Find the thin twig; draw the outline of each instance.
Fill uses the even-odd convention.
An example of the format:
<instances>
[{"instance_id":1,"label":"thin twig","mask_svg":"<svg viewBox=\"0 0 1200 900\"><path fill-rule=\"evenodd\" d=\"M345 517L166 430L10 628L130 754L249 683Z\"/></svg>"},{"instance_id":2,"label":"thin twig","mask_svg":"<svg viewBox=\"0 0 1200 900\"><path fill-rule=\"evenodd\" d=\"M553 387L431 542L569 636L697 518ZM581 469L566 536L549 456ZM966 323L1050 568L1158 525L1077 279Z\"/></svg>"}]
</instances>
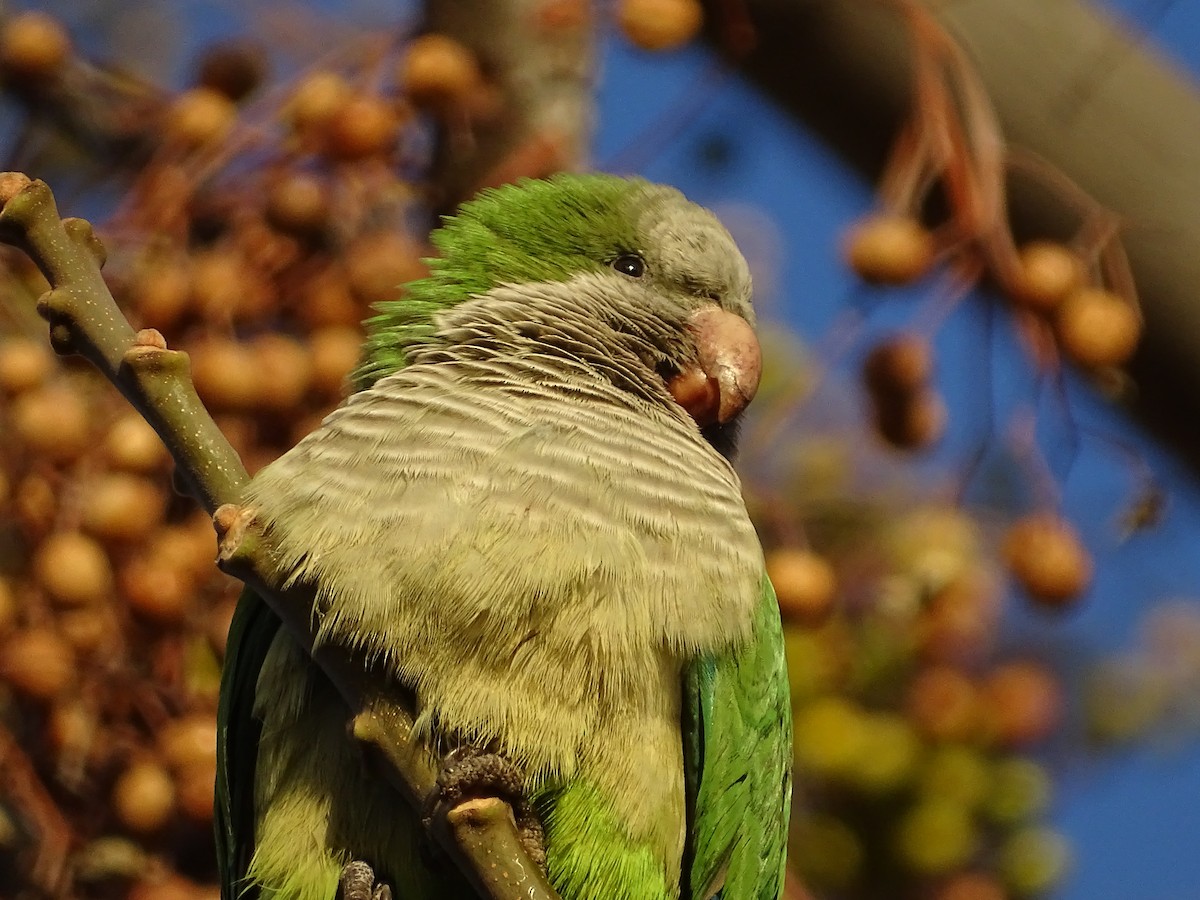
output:
<instances>
[{"instance_id":1,"label":"thin twig","mask_svg":"<svg viewBox=\"0 0 1200 900\"><path fill-rule=\"evenodd\" d=\"M28 252L53 288L38 300L38 310L49 323L51 343L60 354L77 353L87 358L115 385L160 436L176 462L190 492L208 512L236 497L248 478L238 456L207 413L191 385L187 354L167 349L161 335L151 329L136 333L117 307L100 273L105 251L85 220L60 218L49 186L16 173L0 174L0 239Z\"/></svg>"},{"instance_id":2,"label":"thin twig","mask_svg":"<svg viewBox=\"0 0 1200 900\"><path fill-rule=\"evenodd\" d=\"M94 363L156 430L173 456L184 487L212 514L220 542L219 567L246 582L271 606L341 692L352 714L354 737L379 756L384 776L404 795L417 814L422 811L436 784L438 761L414 739L413 714L396 693L382 694L368 670L345 649L326 644L313 651L315 585L294 582L276 564L269 540L254 527L253 512L236 506L248 478L242 463L201 402L191 382L187 354L167 349L161 334L150 329L136 333L119 310L100 273L105 251L86 221L60 218L49 186L16 172L0 174L0 240L26 251L46 276L52 289L38 301L38 311L49 321L52 346L60 353L79 353ZM508 803L496 797L494 801L509 810L506 817L491 817L478 839L458 840L459 826L450 818L459 814L462 804L447 811L444 823L434 823L431 833L483 896L492 900L553 900L557 896L544 881L526 877L537 868L522 845ZM498 869L519 875L497 879Z\"/></svg>"},{"instance_id":3,"label":"thin twig","mask_svg":"<svg viewBox=\"0 0 1200 900\"><path fill-rule=\"evenodd\" d=\"M5 88L28 112L30 119L26 126L40 125L63 134L86 147L90 153L108 166L127 170L139 167L162 139L157 126L169 96L159 88L132 75L93 64L82 57L73 56L66 61L62 71L47 79L8 79ZM18 146L9 155L10 159L19 158L22 148Z\"/></svg>"},{"instance_id":4,"label":"thin twig","mask_svg":"<svg viewBox=\"0 0 1200 900\"><path fill-rule=\"evenodd\" d=\"M0 797L6 797L36 833L37 849L32 872L32 880L49 894L56 894L62 886L68 854L73 838L71 825L63 816L38 774L32 762L24 752L16 738L6 729L0 726Z\"/></svg>"}]
</instances>

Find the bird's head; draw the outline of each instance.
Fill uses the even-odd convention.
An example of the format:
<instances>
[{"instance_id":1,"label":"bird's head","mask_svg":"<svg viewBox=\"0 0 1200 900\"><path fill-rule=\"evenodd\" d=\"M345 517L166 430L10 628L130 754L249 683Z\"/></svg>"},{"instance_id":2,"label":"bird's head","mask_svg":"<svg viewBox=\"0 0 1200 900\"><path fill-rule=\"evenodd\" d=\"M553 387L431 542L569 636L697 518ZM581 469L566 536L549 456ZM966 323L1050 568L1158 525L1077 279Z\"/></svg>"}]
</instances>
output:
<instances>
[{"instance_id":1,"label":"bird's head","mask_svg":"<svg viewBox=\"0 0 1200 900\"><path fill-rule=\"evenodd\" d=\"M379 314L368 322L369 334L363 362L355 376L360 388L406 366L410 350L432 341L449 320L460 320L478 304L506 304L523 327L553 340L579 333L605 350L634 355L693 419L713 446L726 455L732 452L738 418L756 391L762 362L755 334L749 268L728 232L711 212L687 200L679 191L641 180L602 175L561 175L542 181L529 180L486 191L445 222L432 237L442 255L429 261L431 276L408 285L400 299L380 304ZM561 317L565 331L519 307L521 296L548 296L556 306L538 313ZM535 284L546 289L521 291Z\"/></svg>"}]
</instances>

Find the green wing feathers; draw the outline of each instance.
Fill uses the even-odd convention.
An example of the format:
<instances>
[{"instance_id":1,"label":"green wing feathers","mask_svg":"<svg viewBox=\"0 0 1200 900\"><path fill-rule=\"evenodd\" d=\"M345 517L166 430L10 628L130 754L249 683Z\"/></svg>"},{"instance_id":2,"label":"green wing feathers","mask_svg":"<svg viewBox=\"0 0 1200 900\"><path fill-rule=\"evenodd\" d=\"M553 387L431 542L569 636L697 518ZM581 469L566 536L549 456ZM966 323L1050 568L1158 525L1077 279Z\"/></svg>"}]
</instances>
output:
<instances>
[{"instance_id":1,"label":"green wing feathers","mask_svg":"<svg viewBox=\"0 0 1200 900\"><path fill-rule=\"evenodd\" d=\"M264 659L282 623L272 608L247 588L241 595L231 622L226 644L225 670L219 700L217 746L217 773L214 810L216 847L222 886L222 900L248 897L240 880L244 878L254 849L254 783L261 724L253 714L256 688Z\"/></svg>"},{"instance_id":2,"label":"green wing feathers","mask_svg":"<svg viewBox=\"0 0 1200 900\"><path fill-rule=\"evenodd\" d=\"M690 824L682 897L686 900L777 900L782 888L791 785L791 720L778 610L773 591L765 580L752 639L735 653L699 659L686 670L683 688L685 766ZM216 804L218 861L222 872L223 900L247 897L243 879L253 851L254 810L253 791L260 725L253 714L255 688L263 660L281 624L273 611L252 592L244 592L231 625L226 663L230 670L223 685L218 732L219 761ZM550 827L570 825L572 801L595 798L557 796ZM576 877L598 874L568 852L555 861L560 870L577 870ZM625 849L634 855L617 868L655 869L631 847ZM598 804L583 802L580 810L595 816ZM648 884L656 879L631 878L623 870L623 880ZM573 881L559 871L560 881Z\"/></svg>"},{"instance_id":3,"label":"green wing feathers","mask_svg":"<svg viewBox=\"0 0 1200 900\"><path fill-rule=\"evenodd\" d=\"M778 607L772 587L765 577L752 640L734 653L702 658L690 666L684 675L684 749L690 812L689 846L690 878L685 875L682 896L688 900L777 900L782 890L791 792L791 713Z\"/></svg>"}]
</instances>

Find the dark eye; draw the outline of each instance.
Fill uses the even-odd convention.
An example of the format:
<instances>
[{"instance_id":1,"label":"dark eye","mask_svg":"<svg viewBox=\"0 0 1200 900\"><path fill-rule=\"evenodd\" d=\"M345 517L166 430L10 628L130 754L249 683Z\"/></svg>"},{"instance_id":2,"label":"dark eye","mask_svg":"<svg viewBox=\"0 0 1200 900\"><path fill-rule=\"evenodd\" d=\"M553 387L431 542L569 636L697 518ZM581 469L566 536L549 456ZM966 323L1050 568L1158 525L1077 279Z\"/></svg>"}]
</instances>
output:
<instances>
[{"instance_id":1,"label":"dark eye","mask_svg":"<svg viewBox=\"0 0 1200 900\"><path fill-rule=\"evenodd\" d=\"M638 254L623 254L615 259L612 263L612 267L617 271L628 276L635 278L639 278L644 274L645 268L644 260Z\"/></svg>"}]
</instances>

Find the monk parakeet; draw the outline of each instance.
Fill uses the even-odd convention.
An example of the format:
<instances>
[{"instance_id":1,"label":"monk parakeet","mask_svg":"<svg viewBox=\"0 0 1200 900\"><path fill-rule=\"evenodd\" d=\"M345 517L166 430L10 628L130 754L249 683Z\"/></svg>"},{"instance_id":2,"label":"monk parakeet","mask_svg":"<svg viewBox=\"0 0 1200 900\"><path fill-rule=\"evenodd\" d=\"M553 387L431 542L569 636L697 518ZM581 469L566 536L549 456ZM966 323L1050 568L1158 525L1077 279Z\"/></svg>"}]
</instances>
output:
<instances>
[{"instance_id":1,"label":"monk parakeet","mask_svg":"<svg viewBox=\"0 0 1200 900\"><path fill-rule=\"evenodd\" d=\"M790 791L790 710L777 605L730 460L739 415L757 387L759 368L748 266L718 219L671 188L606 175L563 175L485 191L437 230L431 272L372 318L354 393L313 432L251 480L245 495L288 571L318 586L317 639L350 648L380 679L415 698L418 732L435 751L483 747L515 765L545 830L546 872L563 900L773 900L781 895ZM347 861L365 860L399 900L449 900L474 896L457 871L424 851L418 817L364 762L347 732L349 710L263 602L247 593L231 626L220 710L217 835L226 899L254 895L281 900L332 900Z\"/></svg>"}]
</instances>

